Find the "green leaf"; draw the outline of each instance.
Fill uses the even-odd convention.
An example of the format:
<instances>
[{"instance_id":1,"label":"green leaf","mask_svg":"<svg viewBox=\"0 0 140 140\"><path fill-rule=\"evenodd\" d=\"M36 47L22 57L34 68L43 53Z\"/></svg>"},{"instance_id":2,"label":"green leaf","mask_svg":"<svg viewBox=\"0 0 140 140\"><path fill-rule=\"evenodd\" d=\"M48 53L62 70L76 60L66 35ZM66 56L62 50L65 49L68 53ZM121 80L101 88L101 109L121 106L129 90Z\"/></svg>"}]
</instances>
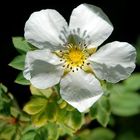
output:
<instances>
[{"instance_id":1,"label":"green leaf","mask_svg":"<svg viewBox=\"0 0 140 140\"><path fill-rule=\"evenodd\" d=\"M56 93L60 93L60 84L58 84L54 86L54 88L56 92Z\"/></svg>"},{"instance_id":2,"label":"green leaf","mask_svg":"<svg viewBox=\"0 0 140 140\"><path fill-rule=\"evenodd\" d=\"M136 48L137 54L136 62L139 66L140 64L140 44L139 47Z\"/></svg>"},{"instance_id":3,"label":"green leaf","mask_svg":"<svg viewBox=\"0 0 140 140\"><path fill-rule=\"evenodd\" d=\"M130 92L131 93L127 92L129 93L114 93L110 95L110 100L112 113L119 116L131 116L139 113L140 111L140 95L136 93Z\"/></svg>"},{"instance_id":4,"label":"green leaf","mask_svg":"<svg viewBox=\"0 0 140 140\"><path fill-rule=\"evenodd\" d=\"M99 101L98 101L97 116L96 117L98 122L105 127L106 127L110 119L111 110L110 105L108 98L109 97L104 96L103 95Z\"/></svg>"},{"instance_id":5,"label":"green leaf","mask_svg":"<svg viewBox=\"0 0 140 140\"><path fill-rule=\"evenodd\" d=\"M5 130L6 125L7 125L5 121L3 121L3 117L5 116L0 115L0 135L2 132L4 128Z\"/></svg>"},{"instance_id":6,"label":"green leaf","mask_svg":"<svg viewBox=\"0 0 140 140\"><path fill-rule=\"evenodd\" d=\"M96 119L97 115L97 102L90 108L90 112L89 112L91 117L94 119Z\"/></svg>"},{"instance_id":7,"label":"green leaf","mask_svg":"<svg viewBox=\"0 0 140 140\"><path fill-rule=\"evenodd\" d=\"M125 87L123 83L121 84L117 84L113 86L110 90L110 94L116 94L127 93L128 91L126 87Z\"/></svg>"},{"instance_id":8,"label":"green leaf","mask_svg":"<svg viewBox=\"0 0 140 140\"><path fill-rule=\"evenodd\" d=\"M84 122L84 118L82 117L84 117L82 113L81 113L76 110L75 110L71 112L70 111L71 117L72 128L76 129L76 130L81 128L81 127Z\"/></svg>"},{"instance_id":9,"label":"green leaf","mask_svg":"<svg viewBox=\"0 0 140 140\"><path fill-rule=\"evenodd\" d=\"M1 82L0 84L0 95L3 93L7 93L8 90L6 86L4 86Z\"/></svg>"},{"instance_id":10,"label":"green leaf","mask_svg":"<svg viewBox=\"0 0 140 140\"><path fill-rule=\"evenodd\" d=\"M21 137L21 140L41 140L41 138L39 134L35 131L30 131L26 133Z\"/></svg>"},{"instance_id":11,"label":"green leaf","mask_svg":"<svg viewBox=\"0 0 140 140\"><path fill-rule=\"evenodd\" d=\"M2 129L1 133L0 131L0 139L3 140L11 140L11 138L15 139L14 138L16 131L16 126L14 125L5 125L7 126L3 128L5 129Z\"/></svg>"},{"instance_id":12,"label":"green leaf","mask_svg":"<svg viewBox=\"0 0 140 140\"><path fill-rule=\"evenodd\" d=\"M30 124L28 125L23 129L22 134L23 136L26 132L27 133L31 131L36 131L37 127L36 129L33 125Z\"/></svg>"},{"instance_id":13,"label":"green leaf","mask_svg":"<svg viewBox=\"0 0 140 140\"><path fill-rule=\"evenodd\" d=\"M19 55L15 57L9 64L9 66L13 67L14 68L19 70L23 70L24 68L25 59L25 55Z\"/></svg>"},{"instance_id":14,"label":"green leaf","mask_svg":"<svg viewBox=\"0 0 140 140\"><path fill-rule=\"evenodd\" d=\"M5 115L10 115L10 108L12 100L13 99L10 93L6 92L9 90L2 84L0 84L0 114Z\"/></svg>"},{"instance_id":15,"label":"green leaf","mask_svg":"<svg viewBox=\"0 0 140 140\"><path fill-rule=\"evenodd\" d=\"M55 121L56 120L57 106L54 100L53 102L49 102L46 108L46 118L50 121Z\"/></svg>"},{"instance_id":16,"label":"green leaf","mask_svg":"<svg viewBox=\"0 0 140 140\"><path fill-rule=\"evenodd\" d=\"M44 96L48 98L49 98L53 92L53 89L51 88L45 89L41 89L35 88L32 84L30 87L30 90L33 96L34 95Z\"/></svg>"},{"instance_id":17,"label":"green leaf","mask_svg":"<svg viewBox=\"0 0 140 140\"><path fill-rule=\"evenodd\" d=\"M58 109L57 112L56 117L57 121L61 126L65 128L65 130L62 130L61 128L61 132L62 134L65 133L69 133L71 135L83 125L84 121L84 115L76 110L70 111L65 110L67 109ZM67 131L66 129L67 127Z\"/></svg>"},{"instance_id":18,"label":"green leaf","mask_svg":"<svg viewBox=\"0 0 140 140\"><path fill-rule=\"evenodd\" d=\"M48 124L39 128L35 131L29 131L24 134L24 139L20 139L23 140L28 140L30 138L32 140L32 137L34 138L34 135L35 137L37 133L39 135L38 139L33 139L34 140L58 140L59 134L58 125L54 123L48 123Z\"/></svg>"},{"instance_id":19,"label":"green leaf","mask_svg":"<svg viewBox=\"0 0 140 140\"><path fill-rule=\"evenodd\" d=\"M106 128L102 128L100 127L92 130L86 129L85 129L80 133L76 136L72 137L69 139L67 140L114 140L115 136L114 132Z\"/></svg>"},{"instance_id":20,"label":"green leaf","mask_svg":"<svg viewBox=\"0 0 140 140\"><path fill-rule=\"evenodd\" d=\"M64 109L67 105L67 102L65 101L61 98L61 99L57 101L58 105L59 105L60 109Z\"/></svg>"},{"instance_id":21,"label":"green leaf","mask_svg":"<svg viewBox=\"0 0 140 140\"><path fill-rule=\"evenodd\" d=\"M17 83L23 85L30 85L30 82L24 78L22 71L21 73L19 73L15 81L15 83Z\"/></svg>"},{"instance_id":22,"label":"green leaf","mask_svg":"<svg viewBox=\"0 0 140 140\"><path fill-rule=\"evenodd\" d=\"M20 134L16 133L15 132L14 140L20 140L21 136Z\"/></svg>"},{"instance_id":23,"label":"green leaf","mask_svg":"<svg viewBox=\"0 0 140 140\"><path fill-rule=\"evenodd\" d=\"M136 134L132 131L127 131L123 133L118 134L120 135L118 137L117 135L117 140L139 140L140 138L140 137L136 136Z\"/></svg>"},{"instance_id":24,"label":"green leaf","mask_svg":"<svg viewBox=\"0 0 140 140\"><path fill-rule=\"evenodd\" d=\"M102 96L98 102L92 106L90 110L90 114L93 119L97 119L97 120L102 126L106 127L110 119L111 110L109 101L108 96Z\"/></svg>"},{"instance_id":25,"label":"green leaf","mask_svg":"<svg viewBox=\"0 0 140 140\"><path fill-rule=\"evenodd\" d=\"M69 112L64 109L60 109L58 110L56 116L57 114L56 118L57 116L57 122L60 122L58 123L63 124L65 120L66 118L67 120L68 113Z\"/></svg>"},{"instance_id":26,"label":"green leaf","mask_svg":"<svg viewBox=\"0 0 140 140\"><path fill-rule=\"evenodd\" d=\"M10 108L10 112L13 117L17 118L19 116L20 112L18 109L12 106Z\"/></svg>"},{"instance_id":27,"label":"green leaf","mask_svg":"<svg viewBox=\"0 0 140 140\"><path fill-rule=\"evenodd\" d=\"M48 140L48 130L47 125L42 127L41 126L38 130L39 135L40 133L41 139L42 140Z\"/></svg>"},{"instance_id":28,"label":"green leaf","mask_svg":"<svg viewBox=\"0 0 140 140\"><path fill-rule=\"evenodd\" d=\"M76 109L74 107L68 104L67 103L66 110L69 111L74 111Z\"/></svg>"},{"instance_id":29,"label":"green leaf","mask_svg":"<svg viewBox=\"0 0 140 140\"><path fill-rule=\"evenodd\" d=\"M60 123L59 126L59 132L60 136L69 135L69 136L73 136L73 132L74 133L73 129L72 129L64 124L62 123Z\"/></svg>"},{"instance_id":30,"label":"green leaf","mask_svg":"<svg viewBox=\"0 0 140 140\"><path fill-rule=\"evenodd\" d=\"M32 123L35 125L33 126L40 127L46 124L47 122L47 118L45 112L45 110L43 110L37 114L32 116L31 119L32 117Z\"/></svg>"},{"instance_id":31,"label":"green leaf","mask_svg":"<svg viewBox=\"0 0 140 140\"><path fill-rule=\"evenodd\" d=\"M6 115L10 115L10 106L11 106L10 102L5 102L5 99L4 98L0 98L0 114Z\"/></svg>"},{"instance_id":32,"label":"green leaf","mask_svg":"<svg viewBox=\"0 0 140 140\"><path fill-rule=\"evenodd\" d=\"M0 102L0 114L5 115L10 115L10 104L4 102Z\"/></svg>"},{"instance_id":33,"label":"green leaf","mask_svg":"<svg viewBox=\"0 0 140 140\"><path fill-rule=\"evenodd\" d=\"M57 140L59 136L58 125L57 125L54 123L48 123L46 126L46 127L48 131L48 139L46 140Z\"/></svg>"},{"instance_id":34,"label":"green leaf","mask_svg":"<svg viewBox=\"0 0 140 140\"><path fill-rule=\"evenodd\" d=\"M25 39L22 37L13 37L12 40L15 48L21 53L26 53L26 52L31 50L32 48L30 44L29 46L29 42L28 44Z\"/></svg>"},{"instance_id":35,"label":"green leaf","mask_svg":"<svg viewBox=\"0 0 140 140\"><path fill-rule=\"evenodd\" d=\"M45 107L46 109L47 101L45 98L39 97L35 97L33 98L24 106L23 110L29 114L32 115L34 115L38 113L43 110L44 110Z\"/></svg>"},{"instance_id":36,"label":"green leaf","mask_svg":"<svg viewBox=\"0 0 140 140\"><path fill-rule=\"evenodd\" d=\"M20 121L25 122L30 122L30 116L24 112L21 112L19 118Z\"/></svg>"},{"instance_id":37,"label":"green leaf","mask_svg":"<svg viewBox=\"0 0 140 140\"><path fill-rule=\"evenodd\" d=\"M88 140L113 140L115 137L114 131L113 133L111 130L103 128L97 128L93 130L90 137L92 138Z\"/></svg>"},{"instance_id":38,"label":"green leaf","mask_svg":"<svg viewBox=\"0 0 140 140\"><path fill-rule=\"evenodd\" d=\"M140 65L140 35L137 40L135 45L137 54L136 61L136 63Z\"/></svg>"},{"instance_id":39,"label":"green leaf","mask_svg":"<svg viewBox=\"0 0 140 140\"><path fill-rule=\"evenodd\" d=\"M124 85L127 89L128 90L136 91L136 90L140 89L140 73L134 73L136 74L132 74L126 81L125 79Z\"/></svg>"},{"instance_id":40,"label":"green leaf","mask_svg":"<svg viewBox=\"0 0 140 140\"><path fill-rule=\"evenodd\" d=\"M81 128L81 127L84 122L84 115L76 110L72 111L67 111L64 113L63 114L64 116L61 116L64 118L63 122L66 126L70 128L74 131L75 131ZM65 115L67 117L64 117Z\"/></svg>"},{"instance_id":41,"label":"green leaf","mask_svg":"<svg viewBox=\"0 0 140 140\"><path fill-rule=\"evenodd\" d=\"M80 133L76 136L70 138L69 140L114 140L115 136L114 132L106 128L99 128L101 127L91 130L86 129Z\"/></svg>"}]
</instances>

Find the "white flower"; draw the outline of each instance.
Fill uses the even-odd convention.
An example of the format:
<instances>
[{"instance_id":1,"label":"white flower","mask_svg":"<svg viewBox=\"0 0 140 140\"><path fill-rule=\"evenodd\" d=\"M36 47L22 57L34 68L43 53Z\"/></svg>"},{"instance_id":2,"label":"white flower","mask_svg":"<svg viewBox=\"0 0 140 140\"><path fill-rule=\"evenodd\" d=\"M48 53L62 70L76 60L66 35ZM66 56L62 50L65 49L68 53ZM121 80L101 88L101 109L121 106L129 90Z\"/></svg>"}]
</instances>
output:
<instances>
[{"instance_id":1,"label":"white flower","mask_svg":"<svg viewBox=\"0 0 140 140\"><path fill-rule=\"evenodd\" d=\"M89 108L102 96L103 92L101 85L98 79L107 81L113 83L119 82L119 81L127 78L131 74L135 67L135 62L136 52L134 48L129 44L125 42L120 42L116 41L105 45L96 51L97 47L107 39L110 35L114 28L108 18L101 9L95 6L87 4L82 4L73 10L71 15L70 20L69 26L63 17L56 11L51 9L43 10L33 13L28 20L25 25L25 37L28 42L32 44L38 48L38 50L28 52L26 57L24 74L25 78L29 80L36 87L42 89L48 88L53 86L60 82L60 93L62 98L70 104L81 112L85 111Z\"/></svg>"}]
</instances>

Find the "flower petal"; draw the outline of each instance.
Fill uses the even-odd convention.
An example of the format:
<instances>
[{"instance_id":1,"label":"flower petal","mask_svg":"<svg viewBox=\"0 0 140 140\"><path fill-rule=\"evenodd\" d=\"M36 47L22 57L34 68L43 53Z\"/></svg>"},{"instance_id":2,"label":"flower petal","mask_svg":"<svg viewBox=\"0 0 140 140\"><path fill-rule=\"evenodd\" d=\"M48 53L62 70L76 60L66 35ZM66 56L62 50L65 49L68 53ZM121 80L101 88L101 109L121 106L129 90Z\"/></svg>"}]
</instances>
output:
<instances>
[{"instance_id":1,"label":"flower petal","mask_svg":"<svg viewBox=\"0 0 140 140\"><path fill-rule=\"evenodd\" d=\"M81 112L83 112L87 110L89 108L100 98L103 93L101 86L99 82L94 76L93 74L89 73L85 73L84 71L80 70L76 72L72 72L68 73L64 78L63 77L60 83L60 93L63 99L69 103L71 105L76 108Z\"/></svg>"},{"instance_id":2,"label":"flower petal","mask_svg":"<svg viewBox=\"0 0 140 140\"><path fill-rule=\"evenodd\" d=\"M109 43L99 49L96 53L92 55L89 59L90 60L93 67L93 70L98 78L113 83L119 82L119 81L127 78L133 71L135 67L136 52L134 47L129 44L125 42L121 42L115 41L111 43Z\"/></svg>"},{"instance_id":3,"label":"flower petal","mask_svg":"<svg viewBox=\"0 0 140 140\"><path fill-rule=\"evenodd\" d=\"M70 29L72 32L72 34L77 34L81 37L79 38L84 38L86 42L88 42L90 48L95 47L97 47L102 43L109 37L113 30L113 27L107 16L105 14L101 9L95 6L87 4L82 4L73 10L73 11L71 15L70 22Z\"/></svg>"},{"instance_id":4,"label":"flower petal","mask_svg":"<svg viewBox=\"0 0 140 140\"><path fill-rule=\"evenodd\" d=\"M67 38L67 26L68 26L64 18L56 11L51 9L46 9L48 10L43 10L36 12L33 13L28 20L25 25L25 37L27 40L29 42L35 46L41 49L45 49L44 48L48 49L48 48L52 50L56 50L61 48L61 44L63 44L66 42Z\"/></svg>"},{"instance_id":5,"label":"flower petal","mask_svg":"<svg viewBox=\"0 0 140 140\"><path fill-rule=\"evenodd\" d=\"M59 83L61 76L63 75L62 64L60 63L63 63L59 61L60 59L54 54L53 54L48 50L36 50L34 51L28 52L26 57L25 64L25 68L23 73L25 78L31 81L31 82L34 86L38 88L43 89L50 87L58 83Z\"/></svg>"}]
</instances>

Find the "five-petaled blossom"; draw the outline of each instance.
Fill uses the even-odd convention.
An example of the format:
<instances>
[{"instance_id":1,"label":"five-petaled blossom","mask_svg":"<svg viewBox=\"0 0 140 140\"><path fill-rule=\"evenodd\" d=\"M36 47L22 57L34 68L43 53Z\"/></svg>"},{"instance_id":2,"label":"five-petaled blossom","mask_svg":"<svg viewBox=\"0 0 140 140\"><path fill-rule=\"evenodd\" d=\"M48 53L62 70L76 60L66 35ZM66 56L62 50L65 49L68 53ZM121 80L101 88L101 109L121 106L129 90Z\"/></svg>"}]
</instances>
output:
<instances>
[{"instance_id":1,"label":"five-petaled blossom","mask_svg":"<svg viewBox=\"0 0 140 140\"><path fill-rule=\"evenodd\" d=\"M25 78L29 80L36 87L42 89L48 88L60 83L60 94L63 99L71 105L76 108L81 112L83 112L90 108L103 94L103 90L99 80L105 80L111 83L115 83L127 78L133 71L135 67L135 62L136 52L134 47L129 44L125 42L114 41L105 45L97 50L97 47L107 39L113 31L113 27L111 23L108 18L101 9L95 6L87 4L81 4L73 10L70 19L69 26L66 21L56 10L50 9L38 11L33 13L28 20L25 25L25 39L30 43L39 49L33 51L29 51L26 56L24 74Z\"/></svg>"}]
</instances>

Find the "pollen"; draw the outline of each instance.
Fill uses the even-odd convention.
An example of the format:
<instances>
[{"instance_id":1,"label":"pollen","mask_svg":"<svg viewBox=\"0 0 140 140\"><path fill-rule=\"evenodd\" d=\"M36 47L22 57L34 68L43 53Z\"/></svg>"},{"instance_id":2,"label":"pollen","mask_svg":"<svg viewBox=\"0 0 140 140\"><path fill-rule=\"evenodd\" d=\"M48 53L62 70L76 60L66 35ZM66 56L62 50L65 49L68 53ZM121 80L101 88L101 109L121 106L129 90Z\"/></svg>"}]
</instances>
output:
<instances>
[{"instance_id":1,"label":"pollen","mask_svg":"<svg viewBox=\"0 0 140 140\"><path fill-rule=\"evenodd\" d=\"M85 54L80 48L74 47L69 49L69 53L64 56L66 57L64 57L67 63L71 64L71 66L75 67L76 65L76 67L80 65L82 65L86 58Z\"/></svg>"},{"instance_id":2,"label":"pollen","mask_svg":"<svg viewBox=\"0 0 140 140\"><path fill-rule=\"evenodd\" d=\"M65 48L64 50L60 50L54 53L56 53L61 59L59 60L64 62L63 68L64 67L66 71L66 72L70 71L74 72L79 70L79 68L84 70L84 67L89 67L90 63L87 60L87 58L91 55L91 51L87 48L86 44L78 43L80 44L66 44Z\"/></svg>"}]
</instances>

